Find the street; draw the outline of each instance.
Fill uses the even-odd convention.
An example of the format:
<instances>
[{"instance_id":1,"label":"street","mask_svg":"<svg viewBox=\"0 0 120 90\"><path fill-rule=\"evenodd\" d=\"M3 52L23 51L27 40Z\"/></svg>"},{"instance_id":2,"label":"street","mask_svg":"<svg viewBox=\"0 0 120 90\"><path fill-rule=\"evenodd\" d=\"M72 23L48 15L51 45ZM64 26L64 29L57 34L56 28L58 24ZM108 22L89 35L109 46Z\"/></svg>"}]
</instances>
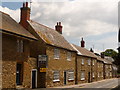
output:
<instances>
[{"instance_id":1,"label":"street","mask_svg":"<svg viewBox=\"0 0 120 90\"><path fill-rule=\"evenodd\" d=\"M100 88L101 89L102 87L102 90L110 90L118 86L119 84L120 86L120 77L119 79L117 78L113 78L111 79L107 79L95 82L90 83L86 83L77 85L63 86L59 87L54 87L57 88L77 88L75 89L79 88L83 89L81 88L85 88L88 89L86 88L93 89L99 89Z\"/></svg>"},{"instance_id":2,"label":"street","mask_svg":"<svg viewBox=\"0 0 120 90\"><path fill-rule=\"evenodd\" d=\"M95 82L81 86L75 87L76 88L107 88L105 90L107 90L108 87L110 90L110 88L114 88L118 86L119 82L118 84L118 78L113 78L115 79L109 79L96 82Z\"/></svg>"}]
</instances>

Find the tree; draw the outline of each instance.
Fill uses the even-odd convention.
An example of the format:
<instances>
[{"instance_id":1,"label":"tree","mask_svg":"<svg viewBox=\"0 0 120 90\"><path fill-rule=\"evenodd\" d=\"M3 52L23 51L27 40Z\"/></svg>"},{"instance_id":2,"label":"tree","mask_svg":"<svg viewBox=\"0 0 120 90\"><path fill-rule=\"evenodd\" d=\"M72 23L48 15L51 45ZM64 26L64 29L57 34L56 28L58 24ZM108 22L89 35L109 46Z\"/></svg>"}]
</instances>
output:
<instances>
[{"instance_id":1,"label":"tree","mask_svg":"<svg viewBox=\"0 0 120 90\"><path fill-rule=\"evenodd\" d=\"M118 55L118 54L115 50L111 49L106 49L108 50L104 50L106 51L101 53L105 55L105 56L109 56L113 58L114 59L116 59Z\"/></svg>"}]
</instances>

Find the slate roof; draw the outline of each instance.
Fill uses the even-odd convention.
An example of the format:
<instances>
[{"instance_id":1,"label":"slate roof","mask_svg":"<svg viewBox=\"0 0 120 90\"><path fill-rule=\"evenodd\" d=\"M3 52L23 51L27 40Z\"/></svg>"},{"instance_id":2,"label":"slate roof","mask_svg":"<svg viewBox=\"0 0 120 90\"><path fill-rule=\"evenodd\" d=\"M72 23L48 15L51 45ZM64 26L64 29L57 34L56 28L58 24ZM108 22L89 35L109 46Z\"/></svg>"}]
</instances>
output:
<instances>
[{"instance_id":1,"label":"slate roof","mask_svg":"<svg viewBox=\"0 0 120 90\"><path fill-rule=\"evenodd\" d=\"M13 19L10 17L11 16L7 14L0 11L0 29L3 31L16 34L21 36L21 35L28 38L35 39L37 39L25 29Z\"/></svg>"},{"instance_id":2,"label":"slate roof","mask_svg":"<svg viewBox=\"0 0 120 90\"><path fill-rule=\"evenodd\" d=\"M41 37L43 41L48 44L59 47L67 49L73 51L75 51L69 43L63 36L53 29L46 26L38 23L31 20L32 21L28 21L29 25L36 31L34 32L38 32L37 33L40 37L40 39Z\"/></svg>"},{"instance_id":3,"label":"slate roof","mask_svg":"<svg viewBox=\"0 0 120 90\"><path fill-rule=\"evenodd\" d=\"M81 55L89 57L97 58L96 55L85 48L83 48L79 46L72 44L70 45L74 47L73 48L77 51L78 55Z\"/></svg>"}]
</instances>

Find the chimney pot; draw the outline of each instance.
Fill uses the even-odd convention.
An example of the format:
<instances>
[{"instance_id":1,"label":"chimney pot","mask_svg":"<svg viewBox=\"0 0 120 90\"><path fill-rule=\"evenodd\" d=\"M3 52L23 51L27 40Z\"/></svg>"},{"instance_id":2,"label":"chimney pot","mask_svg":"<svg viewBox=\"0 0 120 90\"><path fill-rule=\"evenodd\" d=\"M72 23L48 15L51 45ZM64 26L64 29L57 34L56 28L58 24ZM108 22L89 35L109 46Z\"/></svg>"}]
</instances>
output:
<instances>
[{"instance_id":1,"label":"chimney pot","mask_svg":"<svg viewBox=\"0 0 120 90\"><path fill-rule=\"evenodd\" d=\"M26 2L26 7L28 7L28 2Z\"/></svg>"},{"instance_id":2,"label":"chimney pot","mask_svg":"<svg viewBox=\"0 0 120 90\"><path fill-rule=\"evenodd\" d=\"M61 26L61 22L59 22L59 26Z\"/></svg>"},{"instance_id":3,"label":"chimney pot","mask_svg":"<svg viewBox=\"0 0 120 90\"><path fill-rule=\"evenodd\" d=\"M23 3L23 7L25 7L25 3Z\"/></svg>"}]
</instances>

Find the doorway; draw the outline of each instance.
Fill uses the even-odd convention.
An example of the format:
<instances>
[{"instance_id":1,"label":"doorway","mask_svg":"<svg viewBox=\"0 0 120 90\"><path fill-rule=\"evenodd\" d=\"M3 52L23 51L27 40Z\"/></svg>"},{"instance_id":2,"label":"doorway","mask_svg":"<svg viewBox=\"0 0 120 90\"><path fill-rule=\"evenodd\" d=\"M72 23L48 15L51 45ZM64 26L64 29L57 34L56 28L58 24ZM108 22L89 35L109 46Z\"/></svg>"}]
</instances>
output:
<instances>
[{"instance_id":1,"label":"doorway","mask_svg":"<svg viewBox=\"0 0 120 90\"><path fill-rule=\"evenodd\" d=\"M17 64L16 75L16 84L18 85L22 85L22 64Z\"/></svg>"},{"instance_id":2,"label":"doorway","mask_svg":"<svg viewBox=\"0 0 120 90\"><path fill-rule=\"evenodd\" d=\"M34 69L32 71L32 89L37 88L37 71L38 70Z\"/></svg>"},{"instance_id":3,"label":"doorway","mask_svg":"<svg viewBox=\"0 0 120 90\"><path fill-rule=\"evenodd\" d=\"M67 73L68 72L64 71L64 85L68 84L67 83Z\"/></svg>"},{"instance_id":4,"label":"doorway","mask_svg":"<svg viewBox=\"0 0 120 90\"><path fill-rule=\"evenodd\" d=\"M90 72L88 72L88 83L92 82L90 80Z\"/></svg>"}]
</instances>

